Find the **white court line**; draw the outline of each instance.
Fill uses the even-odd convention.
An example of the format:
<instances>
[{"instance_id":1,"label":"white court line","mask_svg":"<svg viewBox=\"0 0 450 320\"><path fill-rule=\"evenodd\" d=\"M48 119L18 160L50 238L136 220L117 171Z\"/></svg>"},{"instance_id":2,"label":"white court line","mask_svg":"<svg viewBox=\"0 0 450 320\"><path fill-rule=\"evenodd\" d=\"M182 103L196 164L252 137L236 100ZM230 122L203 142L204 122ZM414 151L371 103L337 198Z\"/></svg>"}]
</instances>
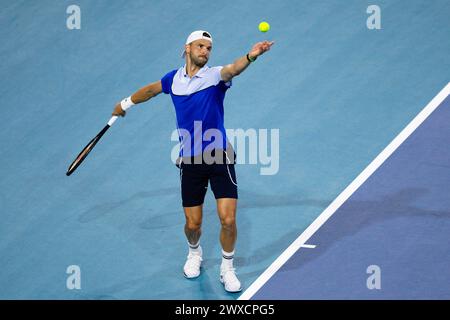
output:
<instances>
[{"instance_id":1,"label":"white court line","mask_svg":"<svg viewBox=\"0 0 450 320\"><path fill-rule=\"evenodd\" d=\"M316 248L316 245L303 244L302 246L301 244L301 248L308 248L312 249Z\"/></svg>"},{"instance_id":2,"label":"white court line","mask_svg":"<svg viewBox=\"0 0 450 320\"><path fill-rule=\"evenodd\" d=\"M446 97L450 95L450 81L433 99L397 136L351 183L314 221L273 263L262 273L237 300L249 300L282 266L298 249L305 245L306 241L327 221L348 198L376 171L386 160L423 122L442 102Z\"/></svg>"}]
</instances>

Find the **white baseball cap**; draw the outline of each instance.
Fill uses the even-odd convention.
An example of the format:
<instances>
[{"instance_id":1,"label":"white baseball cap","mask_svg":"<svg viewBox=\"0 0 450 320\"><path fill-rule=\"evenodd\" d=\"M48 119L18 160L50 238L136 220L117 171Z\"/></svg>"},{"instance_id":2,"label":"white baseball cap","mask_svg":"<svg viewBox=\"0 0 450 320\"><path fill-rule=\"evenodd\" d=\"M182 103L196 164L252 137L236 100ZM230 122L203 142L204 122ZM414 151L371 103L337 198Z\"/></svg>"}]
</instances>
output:
<instances>
[{"instance_id":1,"label":"white baseball cap","mask_svg":"<svg viewBox=\"0 0 450 320\"><path fill-rule=\"evenodd\" d=\"M203 30L198 30L193 32L192 32L188 37L185 43L185 45L192 43L192 42L200 39L204 39L210 41L211 43L213 42L211 34L207 31ZM184 49L181 57L184 58L185 56L185 51Z\"/></svg>"}]
</instances>

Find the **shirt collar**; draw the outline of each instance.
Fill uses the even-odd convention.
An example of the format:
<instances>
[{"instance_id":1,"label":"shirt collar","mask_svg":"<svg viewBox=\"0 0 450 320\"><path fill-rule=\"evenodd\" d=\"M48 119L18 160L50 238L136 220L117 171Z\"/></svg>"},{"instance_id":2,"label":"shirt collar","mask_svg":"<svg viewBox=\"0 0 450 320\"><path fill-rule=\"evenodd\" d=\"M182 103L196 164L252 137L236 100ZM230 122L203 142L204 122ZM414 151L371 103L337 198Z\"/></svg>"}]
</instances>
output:
<instances>
[{"instance_id":1,"label":"shirt collar","mask_svg":"<svg viewBox=\"0 0 450 320\"><path fill-rule=\"evenodd\" d=\"M206 65L199 70L198 69L197 73L193 76L196 77L202 78L204 75L204 73L210 68ZM182 76L185 77L189 77L189 76L186 71L186 65L184 65L182 69Z\"/></svg>"}]
</instances>

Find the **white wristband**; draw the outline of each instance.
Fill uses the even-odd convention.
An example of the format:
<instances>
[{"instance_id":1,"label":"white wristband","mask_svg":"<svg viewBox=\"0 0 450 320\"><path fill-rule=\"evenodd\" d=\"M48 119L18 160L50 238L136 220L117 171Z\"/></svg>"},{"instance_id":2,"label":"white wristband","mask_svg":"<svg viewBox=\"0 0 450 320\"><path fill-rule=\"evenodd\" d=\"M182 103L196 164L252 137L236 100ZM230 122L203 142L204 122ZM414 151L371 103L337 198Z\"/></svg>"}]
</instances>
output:
<instances>
[{"instance_id":1,"label":"white wristband","mask_svg":"<svg viewBox=\"0 0 450 320\"><path fill-rule=\"evenodd\" d=\"M122 100L120 104L121 104L121 108L125 111L131 107L132 106L136 104L132 102L131 96L129 97L128 97Z\"/></svg>"}]
</instances>

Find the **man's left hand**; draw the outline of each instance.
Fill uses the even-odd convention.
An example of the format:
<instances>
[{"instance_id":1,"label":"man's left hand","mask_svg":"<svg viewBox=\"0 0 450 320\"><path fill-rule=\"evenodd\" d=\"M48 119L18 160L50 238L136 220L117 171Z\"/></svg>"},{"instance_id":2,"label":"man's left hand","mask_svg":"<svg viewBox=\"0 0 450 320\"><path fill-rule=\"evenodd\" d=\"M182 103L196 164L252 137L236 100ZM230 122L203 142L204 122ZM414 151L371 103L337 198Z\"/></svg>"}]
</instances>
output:
<instances>
[{"instance_id":1,"label":"man's left hand","mask_svg":"<svg viewBox=\"0 0 450 320\"><path fill-rule=\"evenodd\" d=\"M264 42L259 42L254 45L249 53L249 56L253 58L255 58L261 55L267 51L269 51L271 47L274 43L274 41L262 41Z\"/></svg>"}]
</instances>

